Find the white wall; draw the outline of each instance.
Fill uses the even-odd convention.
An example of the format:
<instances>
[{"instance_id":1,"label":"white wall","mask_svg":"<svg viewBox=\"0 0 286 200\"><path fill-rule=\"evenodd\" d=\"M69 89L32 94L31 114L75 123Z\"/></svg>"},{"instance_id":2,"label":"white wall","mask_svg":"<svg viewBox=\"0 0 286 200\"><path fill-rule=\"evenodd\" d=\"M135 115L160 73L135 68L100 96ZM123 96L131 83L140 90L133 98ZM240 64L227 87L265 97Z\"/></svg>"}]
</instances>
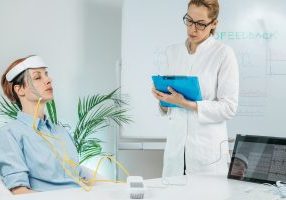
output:
<instances>
[{"instance_id":1,"label":"white wall","mask_svg":"<svg viewBox=\"0 0 286 200\"><path fill-rule=\"evenodd\" d=\"M74 127L76 120L76 104L79 96L84 96L88 94L101 93L106 93L117 87L117 78L115 67L116 60L120 58L121 40L121 12L122 0L52 0L48 1L38 0L28 0L24 1L20 0L0 0L0 22L1 26L0 37L0 72L2 74L7 65L17 58L32 54L36 54L41 55L49 66L49 72L53 79L55 99L57 103L58 115L62 122L70 124ZM107 152L117 153L119 159L129 170L133 174L142 175L146 178L160 177L162 166L162 151L144 151L124 150L115 152L115 134L116 128L112 127L105 133L99 133L98 137L105 141L103 150ZM114 170L108 164L104 164L101 173L112 178L114 175ZM95 166L93 161L85 164L89 167Z\"/></svg>"},{"instance_id":2,"label":"white wall","mask_svg":"<svg viewBox=\"0 0 286 200\"><path fill-rule=\"evenodd\" d=\"M98 93L107 93L116 88L116 78L115 63L120 57L121 19L120 0L114 0L105 1L101 0L51 0L47 1L41 0L0 0L0 22L1 26L0 37L0 70L2 74L7 66L14 60L32 54L41 55L49 67L50 74L53 79L54 93L58 111L59 118L63 123L67 123L74 127L76 122L76 106L79 96ZM115 129L111 128L98 135L102 140L107 141L104 145L104 151L114 153L115 143L114 137ZM104 173L113 176L113 170L108 170Z\"/></svg>"},{"instance_id":3,"label":"white wall","mask_svg":"<svg viewBox=\"0 0 286 200\"><path fill-rule=\"evenodd\" d=\"M79 73L78 81L89 87L83 88L79 85L78 90L86 94L92 94L96 91L103 93L109 92L118 87L118 75L116 67L116 63L120 58L121 32L121 13L120 0L110 0L105 2L101 0L86 0L84 12L84 36L83 43L85 48L84 51L84 67L80 68L84 73ZM97 136L106 142L103 144L103 151L115 154L117 127L112 127L108 129L107 135L105 132L100 132ZM109 165L107 161L106 163L102 165L100 172L104 175L107 175L111 178L115 178L115 167ZM90 167L94 166L94 162L90 162L86 165Z\"/></svg>"},{"instance_id":4,"label":"white wall","mask_svg":"<svg viewBox=\"0 0 286 200\"><path fill-rule=\"evenodd\" d=\"M238 110L237 114L232 120L228 121L228 133L231 138L238 134L249 134L269 136L284 137L286 129L284 117L286 109L280 102L285 102L286 94L280 90L286 83L286 54L284 50L286 29L284 25L286 17L285 13L286 5L285 0L268 1L254 0L250 1L246 0L236 1L220 0L220 8L219 23L214 38L230 46L234 49L239 64L240 78L240 90ZM157 111L157 103L149 90L152 86L151 75L158 74L166 65L166 56L164 52L167 46L176 43L183 43L186 38L186 28L181 17L187 12L187 0L144 0L125 0L123 9L122 34L122 92L128 91L130 96L130 102L135 123L125 127L122 133L125 137L142 138L162 138L171 133L167 117L163 119ZM128 84L134 81L138 84ZM158 127L155 133L153 127ZM144 106L141 105L144 98Z\"/></svg>"},{"instance_id":5,"label":"white wall","mask_svg":"<svg viewBox=\"0 0 286 200\"><path fill-rule=\"evenodd\" d=\"M162 174L163 164L163 155L164 151L162 149L160 150L119 150L118 153L118 160L120 160L128 170L131 175L136 175L141 176L145 179L147 179L160 178ZM118 173L118 179L120 180L124 180L126 176L125 175L122 171L123 170L119 170Z\"/></svg>"}]
</instances>

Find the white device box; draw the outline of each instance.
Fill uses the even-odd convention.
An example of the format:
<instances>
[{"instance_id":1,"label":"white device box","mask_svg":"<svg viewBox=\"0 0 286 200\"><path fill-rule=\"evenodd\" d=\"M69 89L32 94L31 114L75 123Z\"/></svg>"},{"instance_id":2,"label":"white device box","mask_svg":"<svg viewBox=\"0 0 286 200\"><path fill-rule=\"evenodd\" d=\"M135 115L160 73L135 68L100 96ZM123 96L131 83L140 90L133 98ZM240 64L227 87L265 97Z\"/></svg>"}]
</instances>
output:
<instances>
[{"instance_id":1,"label":"white device box","mask_svg":"<svg viewBox=\"0 0 286 200\"><path fill-rule=\"evenodd\" d=\"M128 188L131 200L132 199L143 199L144 197L145 187L143 182L143 178L140 176L128 176L127 179L127 183L129 188Z\"/></svg>"}]
</instances>

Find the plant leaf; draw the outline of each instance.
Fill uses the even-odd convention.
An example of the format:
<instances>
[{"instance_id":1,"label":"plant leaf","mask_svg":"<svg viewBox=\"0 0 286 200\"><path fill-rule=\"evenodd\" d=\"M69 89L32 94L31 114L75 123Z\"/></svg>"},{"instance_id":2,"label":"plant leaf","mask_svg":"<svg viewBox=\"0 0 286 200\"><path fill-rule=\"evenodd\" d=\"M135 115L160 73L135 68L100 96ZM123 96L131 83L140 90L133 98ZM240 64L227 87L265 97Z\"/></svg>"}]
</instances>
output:
<instances>
[{"instance_id":1,"label":"plant leaf","mask_svg":"<svg viewBox=\"0 0 286 200\"><path fill-rule=\"evenodd\" d=\"M48 102L47 101L46 106L49 116L49 118L53 124L58 124L57 115L55 102L56 101L52 100Z\"/></svg>"},{"instance_id":2,"label":"plant leaf","mask_svg":"<svg viewBox=\"0 0 286 200\"><path fill-rule=\"evenodd\" d=\"M94 137L93 137L96 132L111 125L111 123L115 123L120 126L124 124L132 121L128 115L126 114L128 110L122 106L128 105L126 101L121 98L118 93L119 89L117 89L106 95L93 95L82 98L79 98L77 109L78 109L78 122L74 131L73 138L74 138L77 150L80 156L81 163L95 156L100 155L102 150L100 145L101 141Z\"/></svg>"},{"instance_id":3,"label":"plant leaf","mask_svg":"<svg viewBox=\"0 0 286 200\"><path fill-rule=\"evenodd\" d=\"M4 98L5 97L1 96L2 99L0 101L0 115L8 116L11 119L15 119L17 118L17 114L20 109L17 105L17 104L12 103Z\"/></svg>"}]
</instances>

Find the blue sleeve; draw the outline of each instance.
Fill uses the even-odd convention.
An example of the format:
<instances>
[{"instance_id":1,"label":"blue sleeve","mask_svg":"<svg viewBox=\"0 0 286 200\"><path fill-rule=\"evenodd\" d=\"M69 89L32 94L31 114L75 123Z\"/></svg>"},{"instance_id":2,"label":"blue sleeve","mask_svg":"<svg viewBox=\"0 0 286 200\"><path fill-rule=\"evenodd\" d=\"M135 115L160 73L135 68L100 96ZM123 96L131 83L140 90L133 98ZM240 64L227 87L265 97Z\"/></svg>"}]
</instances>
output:
<instances>
[{"instance_id":1,"label":"blue sleeve","mask_svg":"<svg viewBox=\"0 0 286 200\"><path fill-rule=\"evenodd\" d=\"M25 162L24 156L21 148L19 143L15 137L13 135L10 129L3 131L3 128L0 132L0 176L2 176L2 179L7 188L10 189L21 186L24 186L30 188L29 180L28 175L29 170Z\"/></svg>"}]
</instances>

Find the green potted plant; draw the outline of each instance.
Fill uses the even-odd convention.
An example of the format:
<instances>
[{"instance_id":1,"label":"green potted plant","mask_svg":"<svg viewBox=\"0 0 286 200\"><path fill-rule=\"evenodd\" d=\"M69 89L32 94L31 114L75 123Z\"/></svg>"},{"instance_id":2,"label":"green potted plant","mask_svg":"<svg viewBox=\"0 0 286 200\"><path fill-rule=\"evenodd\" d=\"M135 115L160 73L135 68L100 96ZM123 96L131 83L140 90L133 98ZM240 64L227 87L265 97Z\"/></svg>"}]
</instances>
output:
<instances>
[{"instance_id":1,"label":"green potted plant","mask_svg":"<svg viewBox=\"0 0 286 200\"><path fill-rule=\"evenodd\" d=\"M101 142L103 142L94 136L100 130L111 125L112 121L120 126L124 124L132 121L127 114L126 102L120 98L119 93L119 89L117 89L106 95L102 95L98 94L89 96L83 98L79 98L77 108L77 112L78 120L75 129L72 133L72 136L80 158L80 164L96 156L102 155L102 149ZM20 109L17 105L7 100L2 96L2 98L0 101L0 115L13 119L17 118L17 113ZM48 113L48 117L53 124L57 124L60 123L57 117L56 106L55 101L53 100L46 104L47 111Z\"/></svg>"}]
</instances>

